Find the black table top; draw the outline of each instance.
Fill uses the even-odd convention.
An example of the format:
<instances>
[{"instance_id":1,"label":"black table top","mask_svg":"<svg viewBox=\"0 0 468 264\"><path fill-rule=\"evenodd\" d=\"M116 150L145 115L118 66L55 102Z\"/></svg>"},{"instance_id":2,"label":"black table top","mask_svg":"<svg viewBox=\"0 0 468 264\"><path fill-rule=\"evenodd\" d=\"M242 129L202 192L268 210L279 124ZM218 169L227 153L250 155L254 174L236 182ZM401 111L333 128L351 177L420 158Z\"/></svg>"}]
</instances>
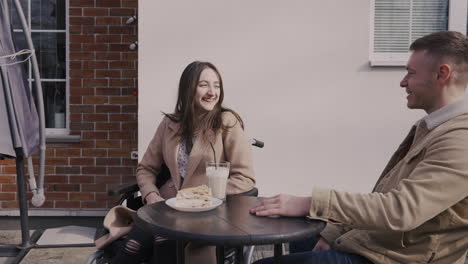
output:
<instances>
[{"instance_id":1,"label":"black table top","mask_svg":"<svg viewBox=\"0 0 468 264\"><path fill-rule=\"evenodd\" d=\"M171 239L194 242L200 244L233 246L275 244L299 240L310 237L319 233L325 226L325 222L314 220L310 220L304 217L297 218L295 217L259 217L249 213L249 209L260 202L262 198L246 196L228 196L226 201L220 206L210 211L202 212L182 212L171 208L163 202L147 205L138 210L136 224L149 232Z\"/></svg>"}]
</instances>

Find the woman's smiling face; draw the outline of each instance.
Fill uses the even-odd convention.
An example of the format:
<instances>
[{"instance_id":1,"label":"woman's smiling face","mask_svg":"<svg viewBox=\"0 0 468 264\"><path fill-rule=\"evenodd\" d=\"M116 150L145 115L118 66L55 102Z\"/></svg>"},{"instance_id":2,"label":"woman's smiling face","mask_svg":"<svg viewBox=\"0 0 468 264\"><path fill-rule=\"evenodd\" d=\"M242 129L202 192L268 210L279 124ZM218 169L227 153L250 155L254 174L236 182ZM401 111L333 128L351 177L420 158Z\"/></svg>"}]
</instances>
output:
<instances>
[{"instance_id":1,"label":"woman's smiling face","mask_svg":"<svg viewBox=\"0 0 468 264\"><path fill-rule=\"evenodd\" d=\"M209 68L205 68L201 73L197 86L194 98L195 107L195 111L199 114L203 114L203 113L211 111L215 106L218 103L221 90L219 77L217 73L213 69Z\"/></svg>"}]
</instances>

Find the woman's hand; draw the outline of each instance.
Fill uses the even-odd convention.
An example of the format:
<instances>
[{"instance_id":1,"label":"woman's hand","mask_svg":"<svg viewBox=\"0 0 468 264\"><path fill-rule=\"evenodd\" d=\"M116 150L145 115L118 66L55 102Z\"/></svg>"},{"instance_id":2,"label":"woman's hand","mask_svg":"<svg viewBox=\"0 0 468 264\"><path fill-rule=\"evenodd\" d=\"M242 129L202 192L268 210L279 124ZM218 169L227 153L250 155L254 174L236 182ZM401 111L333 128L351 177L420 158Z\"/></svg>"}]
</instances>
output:
<instances>
[{"instance_id":1,"label":"woman's hand","mask_svg":"<svg viewBox=\"0 0 468 264\"><path fill-rule=\"evenodd\" d=\"M145 199L146 199L146 203L149 204L155 203L158 202L166 200L164 199L158 195L154 192L151 192L151 193L147 195Z\"/></svg>"},{"instance_id":2,"label":"woman's hand","mask_svg":"<svg viewBox=\"0 0 468 264\"><path fill-rule=\"evenodd\" d=\"M310 209L311 201L311 197L300 197L291 195L283 194L278 195L264 199L261 203L250 209L250 213L260 216L304 216L308 215Z\"/></svg>"},{"instance_id":3,"label":"woman's hand","mask_svg":"<svg viewBox=\"0 0 468 264\"><path fill-rule=\"evenodd\" d=\"M331 247L329 243L325 240L322 238L320 238L313 249L313 251L318 251L329 250Z\"/></svg>"}]
</instances>

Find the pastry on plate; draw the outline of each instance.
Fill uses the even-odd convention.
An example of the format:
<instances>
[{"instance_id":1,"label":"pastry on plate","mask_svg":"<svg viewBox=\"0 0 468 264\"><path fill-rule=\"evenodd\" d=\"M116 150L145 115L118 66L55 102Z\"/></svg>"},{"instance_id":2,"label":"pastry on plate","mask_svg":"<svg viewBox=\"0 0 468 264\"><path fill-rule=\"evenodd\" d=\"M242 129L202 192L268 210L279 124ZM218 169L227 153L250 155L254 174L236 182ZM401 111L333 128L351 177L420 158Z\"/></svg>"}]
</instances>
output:
<instances>
[{"instance_id":1,"label":"pastry on plate","mask_svg":"<svg viewBox=\"0 0 468 264\"><path fill-rule=\"evenodd\" d=\"M208 186L204 185L199 186L190 188L186 188L178 191L176 198L175 206L180 207L189 207L193 208L198 207L207 207L212 205L212 195L211 190Z\"/></svg>"}]
</instances>

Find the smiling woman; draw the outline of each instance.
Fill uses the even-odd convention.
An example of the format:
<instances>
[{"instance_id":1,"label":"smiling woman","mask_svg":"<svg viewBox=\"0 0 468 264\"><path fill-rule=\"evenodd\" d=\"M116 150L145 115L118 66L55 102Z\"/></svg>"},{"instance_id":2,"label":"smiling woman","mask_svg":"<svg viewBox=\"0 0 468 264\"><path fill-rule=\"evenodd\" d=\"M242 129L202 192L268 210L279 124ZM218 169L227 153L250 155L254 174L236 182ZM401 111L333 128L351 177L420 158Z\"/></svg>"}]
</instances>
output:
<instances>
[{"instance_id":1,"label":"smiling woman","mask_svg":"<svg viewBox=\"0 0 468 264\"><path fill-rule=\"evenodd\" d=\"M242 120L236 112L222 106L224 96L223 83L220 73L214 65L208 62L194 61L187 66L180 77L176 107L174 113L164 113L165 117L160 124L141 161L138 166L136 176L141 193L143 202L149 204L168 199L169 204L179 190L203 185L208 183L205 164L210 161L226 161L230 163L230 168L226 191L227 194L239 194L253 189L255 184L251 148L248 139L244 133ZM112 263L138 263L143 259L148 258L152 251L155 238L135 226L125 239L123 247ZM186 248L187 263L215 263L215 247L193 245L189 243ZM175 263L175 246L171 250L161 250L156 252L155 258L164 259L158 263ZM169 169L171 177L158 189L157 176L165 164Z\"/></svg>"}]
</instances>

